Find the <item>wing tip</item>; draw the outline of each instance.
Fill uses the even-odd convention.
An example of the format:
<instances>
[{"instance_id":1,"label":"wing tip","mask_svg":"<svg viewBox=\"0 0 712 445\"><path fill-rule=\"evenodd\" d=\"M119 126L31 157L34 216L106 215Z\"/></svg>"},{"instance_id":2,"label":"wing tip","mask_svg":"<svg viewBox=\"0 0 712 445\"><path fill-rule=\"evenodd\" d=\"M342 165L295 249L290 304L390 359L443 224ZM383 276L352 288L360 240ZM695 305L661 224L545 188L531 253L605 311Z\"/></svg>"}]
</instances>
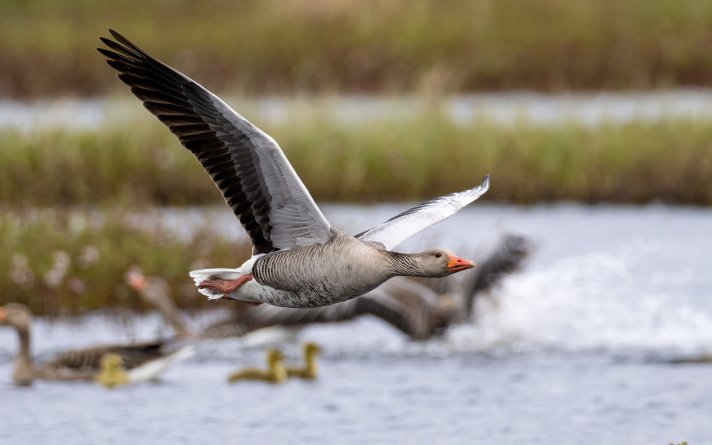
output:
<instances>
[{"instance_id":1,"label":"wing tip","mask_svg":"<svg viewBox=\"0 0 712 445\"><path fill-rule=\"evenodd\" d=\"M483 190L485 192L489 189L490 183L490 175L489 173L485 175L480 185L480 186Z\"/></svg>"},{"instance_id":2,"label":"wing tip","mask_svg":"<svg viewBox=\"0 0 712 445\"><path fill-rule=\"evenodd\" d=\"M112 28L108 28L108 31L110 35L116 39L124 38L123 37L123 36ZM106 41L113 42L107 37L103 36L99 36L100 41L101 41L106 44L108 42Z\"/></svg>"}]
</instances>

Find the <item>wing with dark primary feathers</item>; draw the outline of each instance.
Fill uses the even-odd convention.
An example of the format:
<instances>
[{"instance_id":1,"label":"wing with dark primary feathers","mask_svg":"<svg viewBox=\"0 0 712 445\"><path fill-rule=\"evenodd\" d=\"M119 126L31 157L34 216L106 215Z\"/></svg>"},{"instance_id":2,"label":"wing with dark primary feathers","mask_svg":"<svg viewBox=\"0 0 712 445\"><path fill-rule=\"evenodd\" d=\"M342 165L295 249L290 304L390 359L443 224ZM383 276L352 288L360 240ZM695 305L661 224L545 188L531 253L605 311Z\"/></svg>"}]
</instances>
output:
<instances>
[{"instance_id":1,"label":"wing with dark primary feathers","mask_svg":"<svg viewBox=\"0 0 712 445\"><path fill-rule=\"evenodd\" d=\"M224 198L251 238L254 254L324 242L328 239L330 226L280 148L272 138L234 111L219 98L191 79L152 57L115 31L109 30L116 41L101 37L101 41L111 49L99 48L98 51L108 58L107 63L119 72L118 76L144 104L149 111L158 117L198 159L220 190Z\"/></svg>"},{"instance_id":2,"label":"wing with dark primary feathers","mask_svg":"<svg viewBox=\"0 0 712 445\"><path fill-rule=\"evenodd\" d=\"M465 293L465 315L469 318L472 313L475 299L477 295L488 290L501 281L503 277L520 269L531 253L532 247L531 242L526 237L508 234L504 236L500 242L490 255L475 268L475 275L466 287Z\"/></svg>"}]
</instances>

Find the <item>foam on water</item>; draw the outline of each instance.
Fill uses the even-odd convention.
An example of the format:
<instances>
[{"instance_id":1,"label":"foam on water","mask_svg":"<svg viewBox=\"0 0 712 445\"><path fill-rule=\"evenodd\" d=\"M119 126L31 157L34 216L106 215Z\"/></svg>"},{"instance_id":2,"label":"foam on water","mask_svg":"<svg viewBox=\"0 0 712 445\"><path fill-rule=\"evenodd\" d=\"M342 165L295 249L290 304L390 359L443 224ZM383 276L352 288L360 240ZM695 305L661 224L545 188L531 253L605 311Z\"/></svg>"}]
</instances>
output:
<instances>
[{"instance_id":1,"label":"foam on water","mask_svg":"<svg viewBox=\"0 0 712 445\"><path fill-rule=\"evenodd\" d=\"M495 301L480 301L477 325L458 326L449 332L448 339L457 349L489 350L499 348L522 350L553 349L571 351L602 350L620 352L635 350L703 351L712 349L712 315L685 303L679 303L674 296L641 286L631 269L630 261L636 259L624 255L607 255L597 253L559 260L547 269L528 272L508 281L497 292Z\"/></svg>"}]
</instances>

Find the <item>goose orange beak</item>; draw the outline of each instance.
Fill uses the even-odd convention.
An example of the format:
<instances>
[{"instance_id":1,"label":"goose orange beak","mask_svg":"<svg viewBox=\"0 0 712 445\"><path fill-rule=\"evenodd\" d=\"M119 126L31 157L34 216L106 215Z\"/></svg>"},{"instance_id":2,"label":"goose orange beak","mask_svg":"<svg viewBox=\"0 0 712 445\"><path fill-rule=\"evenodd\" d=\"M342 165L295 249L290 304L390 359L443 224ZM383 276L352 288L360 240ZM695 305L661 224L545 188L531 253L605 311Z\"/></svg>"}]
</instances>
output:
<instances>
[{"instance_id":1,"label":"goose orange beak","mask_svg":"<svg viewBox=\"0 0 712 445\"><path fill-rule=\"evenodd\" d=\"M0 307L0 322L1 322L5 320L7 316L7 312L5 308Z\"/></svg>"},{"instance_id":2,"label":"goose orange beak","mask_svg":"<svg viewBox=\"0 0 712 445\"><path fill-rule=\"evenodd\" d=\"M471 260L467 260L456 256L451 253L448 257L448 263L447 268L452 272L456 272L468 269L475 267L475 263Z\"/></svg>"}]
</instances>

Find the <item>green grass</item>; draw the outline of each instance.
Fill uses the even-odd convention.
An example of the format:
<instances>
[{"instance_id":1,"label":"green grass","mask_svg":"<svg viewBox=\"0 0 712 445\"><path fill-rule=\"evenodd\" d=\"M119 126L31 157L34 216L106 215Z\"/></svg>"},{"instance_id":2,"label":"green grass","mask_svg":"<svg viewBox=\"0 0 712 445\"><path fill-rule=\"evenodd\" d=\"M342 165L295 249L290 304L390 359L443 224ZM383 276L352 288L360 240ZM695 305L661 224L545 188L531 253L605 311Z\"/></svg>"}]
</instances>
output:
<instances>
[{"instance_id":1,"label":"green grass","mask_svg":"<svg viewBox=\"0 0 712 445\"><path fill-rule=\"evenodd\" d=\"M106 0L62 2L51 0L6 0L0 3L0 40L4 45L0 58L0 95L27 96L71 93L96 94L119 83L94 49L110 27L120 30L154 54L219 91L229 87L260 93L303 91L470 91L476 89L541 89L655 88L712 84L712 59L704 49L712 47L712 3L706 0L454 0L450 1L366 0L229 0L140 2L129 7L120 2Z\"/></svg>"},{"instance_id":2,"label":"green grass","mask_svg":"<svg viewBox=\"0 0 712 445\"><path fill-rule=\"evenodd\" d=\"M124 284L124 274L131 266L139 266L146 274L158 274L167 280L179 304L184 307L206 306L206 299L198 295L187 274L188 270L219 264L225 265L238 264L249 256L248 246L228 242L215 236L208 231L199 229L191 239L182 239L155 227L141 227L129 222L124 209L116 208L108 211L11 211L5 208L0 214L0 244L2 251L0 258L0 305L12 301L28 304L36 314L76 313L97 308L122 306L136 309L145 307L138 296Z\"/></svg>"},{"instance_id":3,"label":"green grass","mask_svg":"<svg viewBox=\"0 0 712 445\"><path fill-rule=\"evenodd\" d=\"M316 200L360 202L425 199L477 184L485 173L492 173L492 187L485 199L523 203L565 200L588 202L638 203L661 202L712 205L712 122L700 119L675 118L589 126L571 122L540 126L521 121L508 127L480 120L467 125L454 124L434 107L412 117L394 117L375 121L345 123L330 117L329 110L304 110L290 122L260 125L277 139ZM148 119L83 131L40 130L27 134L11 130L0 130L0 204L38 207L65 205L110 204L185 205L222 204L220 195L192 155L158 122Z\"/></svg>"}]
</instances>

